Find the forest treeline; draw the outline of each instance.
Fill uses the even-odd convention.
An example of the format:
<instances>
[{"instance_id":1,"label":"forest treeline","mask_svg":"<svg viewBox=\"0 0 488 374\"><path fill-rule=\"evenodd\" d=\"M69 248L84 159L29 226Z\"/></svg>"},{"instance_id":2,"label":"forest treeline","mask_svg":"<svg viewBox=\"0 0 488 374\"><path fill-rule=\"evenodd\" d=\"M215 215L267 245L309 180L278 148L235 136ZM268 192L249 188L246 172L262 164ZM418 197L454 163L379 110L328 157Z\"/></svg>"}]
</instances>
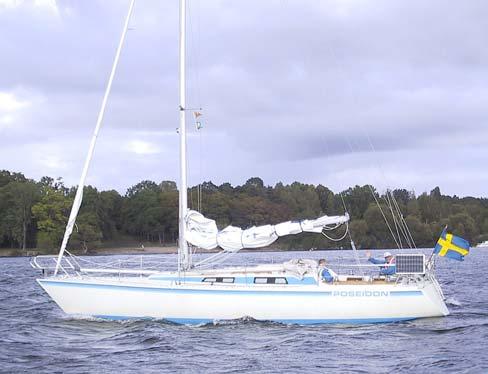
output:
<instances>
[{"instance_id":1,"label":"forest treeline","mask_svg":"<svg viewBox=\"0 0 488 374\"><path fill-rule=\"evenodd\" d=\"M386 217L393 232L399 230L391 213L392 196L400 209L418 247L432 247L444 226L448 225L451 231L475 244L479 241L488 239L488 199L442 195L438 186L428 193L416 194L402 188L381 195L370 185L352 187L340 193L335 193L323 185L304 184L297 182L287 185L278 182L275 186L265 186L260 178L254 177L239 187L226 183L218 186L209 181L188 190L189 207L196 209L200 203L202 213L216 220L220 228L230 225L238 226L243 228L295 219L314 218L322 214L343 214L346 208L351 217L350 233L358 248L395 248L396 244L385 221ZM83 203L68 247L72 250L84 252L104 246L122 246L137 243L160 245L174 245L178 236L178 191L175 181L165 181L158 183L151 181L143 181L131 187L122 195L115 190L99 191L93 186L85 186ZM37 181L26 178L23 174L0 170L0 247L18 249L37 248L47 253L57 251L61 242L76 188L65 186L62 180L44 177ZM321 235L305 234L280 238L274 246L285 249L334 248L350 248L348 237L339 242L334 242ZM338 238L344 234L343 227L330 234Z\"/></svg>"}]
</instances>

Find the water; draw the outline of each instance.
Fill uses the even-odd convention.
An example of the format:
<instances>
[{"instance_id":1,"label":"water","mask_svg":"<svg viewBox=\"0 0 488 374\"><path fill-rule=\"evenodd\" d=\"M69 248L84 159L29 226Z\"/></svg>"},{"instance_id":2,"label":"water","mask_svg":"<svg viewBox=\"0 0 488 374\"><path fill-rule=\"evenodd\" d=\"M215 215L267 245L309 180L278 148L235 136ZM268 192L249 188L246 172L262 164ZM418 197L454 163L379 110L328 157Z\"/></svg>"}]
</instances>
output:
<instances>
[{"instance_id":1,"label":"water","mask_svg":"<svg viewBox=\"0 0 488 374\"><path fill-rule=\"evenodd\" d=\"M245 372L357 372L366 373L413 372L418 373L453 372L488 373L488 288L484 269L488 267L488 250L474 249L463 263L442 259L438 262L438 274L447 298L451 316L390 324L345 326L329 325L308 327L244 320L198 326L184 326L158 321L136 321L114 322L91 319L76 319L65 316L35 282L36 272L31 269L26 258L0 258L0 372L13 373L21 372L120 373L138 372L157 373L171 372L220 373ZM327 257L330 261L352 256L350 252L272 253L241 254L241 261L268 260L271 255L276 262L294 257Z\"/></svg>"}]
</instances>

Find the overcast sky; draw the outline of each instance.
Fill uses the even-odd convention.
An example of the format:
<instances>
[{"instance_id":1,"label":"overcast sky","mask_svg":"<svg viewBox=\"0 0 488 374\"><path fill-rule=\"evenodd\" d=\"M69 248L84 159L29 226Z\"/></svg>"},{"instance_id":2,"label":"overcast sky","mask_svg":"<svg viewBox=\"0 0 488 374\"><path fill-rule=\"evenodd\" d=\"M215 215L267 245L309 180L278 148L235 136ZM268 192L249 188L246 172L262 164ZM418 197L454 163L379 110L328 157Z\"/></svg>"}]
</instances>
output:
<instances>
[{"instance_id":1,"label":"overcast sky","mask_svg":"<svg viewBox=\"0 0 488 374\"><path fill-rule=\"evenodd\" d=\"M488 196L488 1L433 1L349 0L311 1L189 0L188 49L188 107L203 107L202 129L197 132L193 118L189 118L189 180L192 185L203 179L242 185L249 177L260 176L267 185L297 181L325 185L337 192L351 185L371 183L381 189L387 186L414 189L418 194L439 185L444 194ZM37 179L44 175L63 178L68 185L77 184L129 4L128 0L47 1L0 0L0 169L23 172L26 176ZM116 189L122 192L140 180L178 180L178 1L137 0L88 180L100 189Z\"/></svg>"}]
</instances>

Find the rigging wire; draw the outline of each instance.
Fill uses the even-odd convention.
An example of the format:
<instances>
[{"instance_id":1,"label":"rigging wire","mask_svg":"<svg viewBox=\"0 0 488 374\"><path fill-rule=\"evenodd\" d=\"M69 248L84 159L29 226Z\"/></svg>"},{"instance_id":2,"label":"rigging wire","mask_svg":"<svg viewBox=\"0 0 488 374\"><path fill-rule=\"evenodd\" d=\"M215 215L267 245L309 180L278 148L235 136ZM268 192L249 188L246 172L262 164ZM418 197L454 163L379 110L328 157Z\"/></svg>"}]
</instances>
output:
<instances>
[{"instance_id":1,"label":"rigging wire","mask_svg":"<svg viewBox=\"0 0 488 374\"><path fill-rule=\"evenodd\" d=\"M396 207L396 208L401 220L401 222L403 222L406 233L410 240L412 248L417 248L416 244L411 233L409 228L406 222L403 214L401 211L397 201L394 198L393 202Z\"/></svg>"},{"instance_id":2,"label":"rigging wire","mask_svg":"<svg viewBox=\"0 0 488 374\"><path fill-rule=\"evenodd\" d=\"M360 265L360 258L355 244L352 237L351 233L349 229L349 224L348 227L347 234L348 234L351 247L352 248L355 259L357 265ZM343 192L341 191L340 195L343 206L345 211L347 211L347 209L345 201L343 196ZM364 275L363 269L360 267L358 267L359 271L361 275Z\"/></svg>"},{"instance_id":3,"label":"rigging wire","mask_svg":"<svg viewBox=\"0 0 488 374\"><path fill-rule=\"evenodd\" d=\"M198 127L199 141L199 183L197 187L197 208L199 212L202 212L202 191L203 169L203 132L200 127L199 129Z\"/></svg>"},{"instance_id":4,"label":"rigging wire","mask_svg":"<svg viewBox=\"0 0 488 374\"><path fill-rule=\"evenodd\" d=\"M372 185L367 184L372 194L377 206L379 207L381 213L390 233L396 244L399 249L402 247L401 240L400 231L408 233L405 237L409 237L413 243L413 239L404 219L400 211L398 204L393 196L391 196L395 209L392 210L391 203L387 203L389 207L392 214L394 225L395 223L395 231L397 231L398 237L398 241L395 235L377 198L371 186ZM333 61L339 62L338 56L330 43L328 47L331 56ZM355 91L351 92L352 101L357 102L357 95ZM371 148L375 151L368 133L366 135ZM346 73L344 67L339 63L337 65L339 69ZM386 179L378 162L377 163L378 167L382 173L384 181ZM351 152L354 152L350 143L347 138L346 140L349 145ZM400 212L398 219L392 211ZM353 242L351 237L351 242L354 247ZM363 132L365 130L363 127ZM346 74L343 76L347 76ZM341 196L342 199L342 193Z\"/></svg>"},{"instance_id":5,"label":"rigging wire","mask_svg":"<svg viewBox=\"0 0 488 374\"><path fill-rule=\"evenodd\" d=\"M398 215L401 229L406 240L409 244L410 248L416 248L416 246L412 236L409 228L405 220L398 203L390 189L387 189L387 193L389 193L391 197L393 204L395 207L396 214ZM374 146L368 133L363 128L363 132L368 141L370 147L374 155L377 166L384 181L386 181L388 185L389 182L378 160L376 148Z\"/></svg>"},{"instance_id":6,"label":"rigging wire","mask_svg":"<svg viewBox=\"0 0 488 374\"><path fill-rule=\"evenodd\" d=\"M199 8L193 13L190 4L190 0L187 3L187 15L189 30L189 43L188 43L192 57L192 65L193 69L189 69L194 78L192 82L196 99L197 107L201 109L202 108L201 101L200 70L199 62L200 60L200 49L199 51L200 42L199 38L200 34L200 29ZM198 160L199 165L198 172L198 176L199 182L197 186L196 207L194 206L200 213L202 210L202 191L203 169L203 139L201 127L197 119L201 113L197 112L193 112L198 137L199 146L198 151ZM196 32L194 32L194 24L193 19L196 18Z\"/></svg>"},{"instance_id":7,"label":"rigging wire","mask_svg":"<svg viewBox=\"0 0 488 374\"><path fill-rule=\"evenodd\" d=\"M351 233L349 229L349 223L345 223L347 224L347 228L345 233L348 235L351 247L357 265L360 265L360 260L358 252L353 240L352 237ZM349 212L348 211L345 200L343 195L343 191L340 191L339 194L343 207L345 212ZM326 157L329 158L331 153L330 150L329 145L326 138L323 138L326 150ZM341 239L342 241L345 237L345 236ZM328 238L325 234L324 237ZM362 269L361 272L362 274Z\"/></svg>"},{"instance_id":8,"label":"rigging wire","mask_svg":"<svg viewBox=\"0 0 488 374\"><path fill-rule=\"evenodd\" d=\"M388 188L386 197L387 197L390 208L392 211L392 215L395 220L398 221L398 226L401 233L405 239L406 243L409 248L413 248L410 238L405 230L405 228L401 221L402 214L398 207L397 206L396 200L394 197L393 191L389 190ZM399 239L401 239L400 236Z\"/></svg>"},{"instance_id":9,"label":"rigging wire","mask_svg":"<svg viewBox=\"0 0 488 374\"><path fill-rule=\"evenodd\" d=\"M225 261L229 258L236 254L238 252L232 252L226 251L224 250L213 254L210 256L203 259L195 264L194 267L197 268L203 269L211 267L219 264Z\"/></svg>"},{"instance_id":10,"label":"rigging wire","mask_svg":"<svg viewBox=\"0 0 488 374\"><path fill-rule=\"evenodd\" d=\"M392 215L393 222L394 222L398 237L398 248L403 249L401 238L404 237L407 244L410 248L414 248L415 246L409 229L407 225L397 201L394 195L388 186L383 198L385 201ZM376 151L369 136L369 134L365 133L365 136L368 140L370 147L374 154L376 154ZM377 163L376 161L378 170L381 172L381 176L383 180L387 181L387 179L378 161ZM385 221L387 224L389 222Z\"/></svg>"},{"instance_id":11,"label":"rigging wire","mask_svg":"<svg viewBox=\"0 0 488 374\"><path fill-rule=\"evenodd\" d=\"M401 237L399 230L399 223L398 223L396 215L393 210L391 201L390 196L389 190L387 187L385 198L384 198L390 211L393 221L397 235L399 244L399 249L403 249L403 245Z\"/></svg>"},{"instance_id":12,"label":"rigging wire","mask_svg":"<svg viewBox=\"0 0 488 374\"><path fill-rule=\"evenodd\" d=\"M367 184L376 203L379 208L385 222L398 248L398 243L394 234L383 211L373 190L371 185ZM359 255L351 235L350 230L348 230L351 247L355 256L357 264L360 265ZM335 52L331 45L329 51L335 61L339 61ZM346 211L347 211L345 201L343 195L343 191L340 194L341 199ZM346 137L346 142L347 142L352 153L354 153L351 144ZM353 100L357 101L356 98L355 92L353 92L352 95ZM339 68L343 70L342 64L338 64ZM328 149L328 147L326 141L326 145Z\"/></svg>"},{"instance_id":13,"label":"rigging wire","mask_svg":"<svg viewBox=\"0 0 488 374\"><path fill-rule=\"evenodd\" d=\"M384 220L393 239L398 249L400 246L396 237L392 229L384 212L377 197L375 192L370 184L367 184L368 187L375 201L376 205L377 205ZM345 136L345 139L352 153L355 153L351 143L350 143L349 139Z\"/></svg>"},{"instance_id":14,"label":"rigging wire","mask_svg":"<svg viewBox=\"0 0 488 374\"><path fill-rule=\"evenodd\" d=\"M404 227L404 229L411 244L412 249L413 248L417 248L416 244L410 230L402 212L397 201L394 198L393 202L395 206L401 221Z\"/></svg>"}]
</instances>

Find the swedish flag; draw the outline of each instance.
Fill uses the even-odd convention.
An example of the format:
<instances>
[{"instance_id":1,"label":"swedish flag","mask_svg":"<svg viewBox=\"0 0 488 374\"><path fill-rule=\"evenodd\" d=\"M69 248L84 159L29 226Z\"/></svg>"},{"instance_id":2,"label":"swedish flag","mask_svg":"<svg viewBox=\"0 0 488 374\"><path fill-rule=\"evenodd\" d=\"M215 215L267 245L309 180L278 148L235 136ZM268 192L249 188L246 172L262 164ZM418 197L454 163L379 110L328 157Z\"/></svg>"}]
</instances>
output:
<instances>
[{"instance_id":1,"label":"swedish flag","mask_svg":"<svg viewBox=\"0 0 488 374\"><path fill-rule=\"evenodd\" d=\"M464 261L464 256L468 254L469 252L470 245L468 241L460 237L455 236L449 233L447 233L447 229L445 228L442 233L434 249L434 254L438 254L440 256L444 256L460 261Z\"/></svg>"}]
</instances>

